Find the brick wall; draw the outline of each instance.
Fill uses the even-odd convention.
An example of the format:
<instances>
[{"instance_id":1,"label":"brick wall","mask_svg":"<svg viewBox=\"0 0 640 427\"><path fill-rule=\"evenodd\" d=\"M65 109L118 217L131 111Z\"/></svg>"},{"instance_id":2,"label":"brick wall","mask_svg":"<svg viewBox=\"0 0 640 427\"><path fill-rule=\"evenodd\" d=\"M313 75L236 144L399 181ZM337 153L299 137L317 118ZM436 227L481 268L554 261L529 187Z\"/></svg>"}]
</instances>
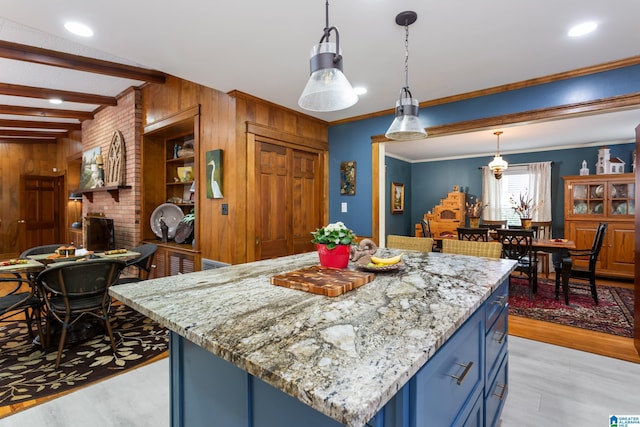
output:
<instances>
[{"instance_id":1,"label":"brick wall","mask_svg":"<svg viewBox=\"0 0 640 427\"><path fill-rule=\"evenodd\" d=\"M100 147L102 156L106 158L115 131L120 131L123 137L125 149L124 172L124 185L132 187L119 190L119 201L115 200L109 192L103 191L94 192L92 203L85 196L82 208L84 217L87 213L102 212L106 217L114 219L115 239L116 248L129 248L140 244L141 168L141 152L140 145L142 120L141 93L139 89L130 88L118 96L118 106L104 108L96 114L93 120L84 121L82 125L82 152Z\"/></svg>"}]
</instances>

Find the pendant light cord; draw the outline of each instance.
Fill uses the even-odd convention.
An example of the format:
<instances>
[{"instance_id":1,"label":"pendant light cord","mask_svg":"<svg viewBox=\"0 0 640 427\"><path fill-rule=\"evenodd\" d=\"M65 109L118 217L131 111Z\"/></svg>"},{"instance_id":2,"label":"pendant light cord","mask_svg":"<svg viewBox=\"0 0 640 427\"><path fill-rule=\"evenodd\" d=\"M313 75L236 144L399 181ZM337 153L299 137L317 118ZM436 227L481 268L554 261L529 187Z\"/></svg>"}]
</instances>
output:
<instances>
[{"instance_id":1,"label":"pendant light cord","mask_svg":"<svg viewBox=\"0 0 640 427\"><path fill-rule=\"evenodd\" d=\"M405 87L407 88L407 92L409 88L408 77L409 67L408 69L409 53L409 28L408 24L405 23Z\"/></svg>"},{"instance_id":2,"label":"pendant light cord","mask_svg":"<svg viewBox=\"0 0 640 427\"><path fill-rule=\"evenodd\" d=\"M329 26L329 4L328 0L326 0L325 7L325 14L326 18L325 25L323 32L323 36L321 38L319 43L321 44L324 42L330 43L329 39L331 31L335 31L336 43L336 52L334 56L334 63L338 63L341 59L339 44L339 32L335 26Z\"/></svg>"}]
</instances>

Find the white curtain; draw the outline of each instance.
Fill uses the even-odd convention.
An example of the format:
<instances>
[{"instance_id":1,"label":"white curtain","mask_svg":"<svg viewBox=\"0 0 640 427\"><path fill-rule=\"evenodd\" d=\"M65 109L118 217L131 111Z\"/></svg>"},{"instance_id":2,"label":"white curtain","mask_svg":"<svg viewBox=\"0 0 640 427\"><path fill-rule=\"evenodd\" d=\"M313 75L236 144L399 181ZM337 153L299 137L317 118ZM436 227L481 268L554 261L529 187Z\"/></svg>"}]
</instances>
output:
<instances>
[{"instance_id":1,"label":"white curtain","mask_svg":"<svg viewBox=\"0 0 640 427\"><path fill-rule=\"evenodd\" d=\"M552 221L551 198L551 162L541 162L537 163L531 163L528 165L529 173L529 193L532 198L538 207L532 217L532 221Z\"/></svg>"},{"instance_id":2,"label":"white curtain","mask_svg":"<svg viewBox=\"0 0 640 427\"><path fill-rule=\"evenodd\" d=\"M482 166L482 176L483 182L482 189L482 202L488 205L483 209L482 218L486 220L501 220L501 204L502 184L502 180L495 179L493 173L488 166Z\"/></svg>"}]
</instances>

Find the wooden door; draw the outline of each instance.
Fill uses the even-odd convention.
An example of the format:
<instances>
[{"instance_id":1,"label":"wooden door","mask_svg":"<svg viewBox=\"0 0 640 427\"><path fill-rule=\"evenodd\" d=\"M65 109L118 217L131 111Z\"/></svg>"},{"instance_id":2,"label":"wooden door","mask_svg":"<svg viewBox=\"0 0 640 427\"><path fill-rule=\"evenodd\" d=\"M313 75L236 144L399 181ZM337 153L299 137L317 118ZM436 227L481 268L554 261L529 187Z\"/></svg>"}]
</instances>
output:
<instances>
[{"instance_id":1,"label":"wooden door","mask_svg":"<svg viewBox=\"0 0 640 427\"><path fill-rule=\"evenodd\" d=\"M49 244L61 243L61 232L64 222L61 206L61 200L64 177L36 176L24 175L21 180L20 209L20 217L18 230L19 238L19 252L31 247Z\"/></svg>"},{"instance_id":2,"label":"wooden door","mask_svg":"<svg viewBox=\"0 0 640 427\"><path fill-rule=\"evenodd\" d=\"M256 193L258 197L255 214L256 240L256 259L261 260L314 250L309 233L319 227L320 209L319 161L317 153L303 151L265 142L256 142Z\"/></svg>"}]
</instances>

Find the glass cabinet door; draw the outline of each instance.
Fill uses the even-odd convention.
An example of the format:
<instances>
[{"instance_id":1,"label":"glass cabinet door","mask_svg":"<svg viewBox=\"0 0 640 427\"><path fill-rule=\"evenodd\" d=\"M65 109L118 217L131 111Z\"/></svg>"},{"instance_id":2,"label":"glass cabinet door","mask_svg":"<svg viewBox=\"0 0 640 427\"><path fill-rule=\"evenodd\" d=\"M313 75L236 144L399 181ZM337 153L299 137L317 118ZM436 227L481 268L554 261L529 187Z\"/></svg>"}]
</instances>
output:
<instances>
[{"instance_id":1,"label":"glass cabinet door","mask_svg":"<svg viewBox=\"0 0 640 427\"><path fill-rule=\"evenodd\" d=\"M632 183L610 183L609 195L611 200L609 215L635 215L635 185Z\"/></svg>"},{"instance_id":2,"label":"glass cabinet door","mask_svg":"<svg viewBox=\"0 0 640 427\"><path fill-rule=\"evenodd\" d=\"M573 200L573 214L604 215L605 187L603 184L595 183L590 183L588 184L574 184L572 192Z\"/></svg>"}]
</instances>

